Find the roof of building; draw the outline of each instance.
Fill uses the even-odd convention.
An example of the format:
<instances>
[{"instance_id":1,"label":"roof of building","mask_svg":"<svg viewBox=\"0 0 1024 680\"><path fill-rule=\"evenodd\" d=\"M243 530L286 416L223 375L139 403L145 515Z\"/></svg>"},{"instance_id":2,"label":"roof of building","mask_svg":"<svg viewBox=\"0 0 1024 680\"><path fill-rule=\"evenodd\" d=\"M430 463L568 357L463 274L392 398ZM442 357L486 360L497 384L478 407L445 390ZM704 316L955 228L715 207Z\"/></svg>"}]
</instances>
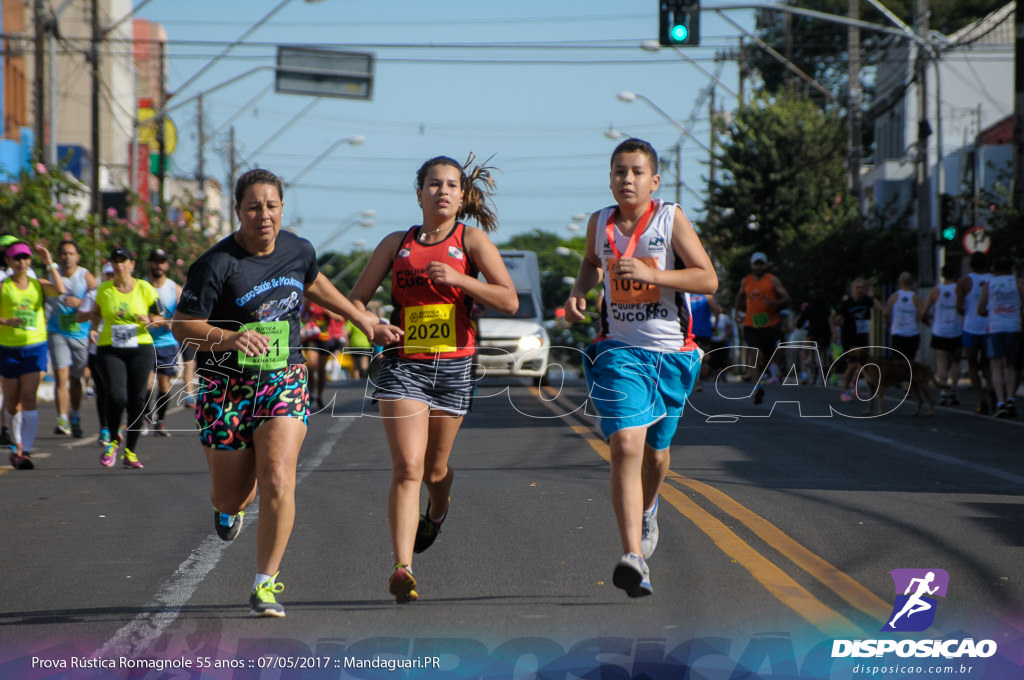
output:
<instances>
[{"instance_id":1,"label":"roof of building","mask_svg":"<svg viewBox=\"0 0 1024 680\"><path fill-rule=\"evenodd\" d=\"M1015 42L1015 2L1010 2L981 19L947 36L950 41L957 45L980 44L1011 44Z\"/></svg>"}]
</instances>

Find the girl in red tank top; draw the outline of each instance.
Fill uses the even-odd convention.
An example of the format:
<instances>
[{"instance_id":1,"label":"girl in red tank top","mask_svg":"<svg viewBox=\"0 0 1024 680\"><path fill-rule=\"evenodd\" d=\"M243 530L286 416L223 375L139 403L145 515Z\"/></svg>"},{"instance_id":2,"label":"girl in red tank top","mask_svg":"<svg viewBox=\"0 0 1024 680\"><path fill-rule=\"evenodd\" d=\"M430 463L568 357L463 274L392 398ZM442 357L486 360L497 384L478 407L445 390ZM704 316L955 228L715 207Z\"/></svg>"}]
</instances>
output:
<instances>
[{"instance_id":1,"label":"girl in red tank top","mask_svg":"<svg viewBox=\"0 0 1024 680\"><path fill-rule=\"evenodd\" d=\"M392 299L394 307L391 322L405 330L404 343L399 349L400 357L415 359L448 359L472 356L475 351L475 336L470 315L474 301L463 288L445 284L436 284L427 273L431 263L443 263L456 272L475 279L478 273L474 264L466 254L465 225L459 222L440 241L428 243L420 240L421 227L413 227L407 231L397 252L392 267Z\"/></svg>"},{"instance_id":2,"label":"girl in red tank top","mask_svg":"<svg viewBox=\"0 0 1024 680\"><path fill-rule=\"evenodd\" d=\"M493 183L488 168L478 165L467 173L472 157L463 165L448 157L432 158L422 165L417 174L416 195L422 210L422 224L387 236L377 247L350 295L357 307L364 308L390 270L395 323L405 334L398 347L386 348L379 361L374 396L378 401L391 452L393 470L388 499L388 516L395 563L388 589L399 604L419 599L411 565L413 553L421 553L433 544L448 510L453 473L448 463L451 449L472 395L475 339L470 314L474 302L509 314L519 307L516 291L499 253L486 234L496 228L496 217L488 202ZM420 484L425 484L429 496L426 510L419 515ZM459 220L465 217L475 218L481 228L468 227Z\"/></svg>"}]
</instances>

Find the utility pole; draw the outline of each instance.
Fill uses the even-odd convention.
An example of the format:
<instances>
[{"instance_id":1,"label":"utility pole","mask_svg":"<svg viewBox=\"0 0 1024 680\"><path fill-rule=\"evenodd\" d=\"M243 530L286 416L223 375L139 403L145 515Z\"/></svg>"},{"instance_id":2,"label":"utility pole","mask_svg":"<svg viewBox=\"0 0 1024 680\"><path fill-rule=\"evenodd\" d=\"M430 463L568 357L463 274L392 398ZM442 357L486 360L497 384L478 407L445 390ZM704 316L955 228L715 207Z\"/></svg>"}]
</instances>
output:
<instances>
[{"instance_id":1,"label":"utility pole","mask_svg":"<svg viewBox=\"0 0 1024 680\"><path fill-rule=\"evenodd\" d=\"M91 84L91 167L90 187L91 213L98 216L102 214L100 187L100 83L99 56L99 42L102 36L99 19L98 0L92 0L91 11L91 39L90 50Z\"/></svg>"},{"instance_id":2,"label":"utility pole","mask_svg":"<svg viewBox=\"0 0 1024 680\"><path fill-rule=\"evenodd\" d=\"M205 207L206 196L205 187L204 148L205 141L203 124L204 120L203 115L203 98L201 94L197 99L198 113L198 163L197 172L198 194L198 218L201 231L205 230L206 224L205 216L206 212Z\"/></svg>"},{"instance_id":3,"label":"utility pole","mask_svg":"<svg viewBox=\"0 0 1024 680\"><path fill-rule=\"evenodd\" d=\"M917 283L919 287L931 287L934 282L933 244L930 176L929 167L928 141L932 131L928 121L927 70L930 55L925 45L917 44L916 70L918 115L917 162L915 184L917 202L918 268ZM915 0L915 33L922 38L927 37L929 8L928 0Z\"/></svg>"},{"instance_id":4,"label":"utility pole","mask_svg":"<svg viewBox=\"0 0 1024 680\"><path fill-rule=\"evenodd\" d=\"M33 17L35 33L33 90L34 94L34 116L35 120L34 131L35 136L33 152L36 160L43 160L44 154L46 132L45 101L45 80L44 76L45 66L45 40L48 28L48 22L45 16L45 9L44 0L35 0L33 7Z\"/></svg>"},{"instance_id":5,"label":"utility pole","mask_svg":"<svg viewBox=\"0 0 1024 680\"><path fill-rule=\"evenodd\" d=\"M166 120L165 116L159 116L157 122L158 162L157 174L158 180L158 204L163 212L165 208L165 191L167 158L164 135ZM162 40L159 44L159 81L160 111L164 111L166 107L167 95L164 79L165 65L165 44Z\"/></svg>"},{"instance_id":6,"label":"utility pole","mask_svg":"<svg viewBox=\"0 0 1024 680\"><path fill-rule=\"evenodd\" d=\"M848 128L848 159L850 191L856 202L857 221L861 221L863 215L861 169L862 125L862 91L860 83L860 28L851 24L848 28L848 102L847 106ZM848 15L851 20L859 20L859 0L848 0Z\"/></svg>"},{"instance_id":7,"label":"utility pole","mask_svg":"<svg viewBox=\"0 0 1024 680\"><path fill-rule=\"evenodd\" d=\"M235 229L234 186L237 172L236 159L235 129L232 124L229 130L228 154L229 156L229 170L228 185L226 189L229 204L228 209L230 226L232 233Z\"/></svg>"},{"instance_id":8,"label":"utility pole","mask_svg":"<svg viewBox=\"0 0 1024 680\"><path fill-rule=\"evenodd\" d=\"M1014 101L1013 156L1014 172L1013 195L1013 207L1018 215L1024 214L1024 5L1018 0L1015 11L1015 46ZM1017 229L1024 229L1024 226L1018 225Z\"/></svg>"}]
</instances>

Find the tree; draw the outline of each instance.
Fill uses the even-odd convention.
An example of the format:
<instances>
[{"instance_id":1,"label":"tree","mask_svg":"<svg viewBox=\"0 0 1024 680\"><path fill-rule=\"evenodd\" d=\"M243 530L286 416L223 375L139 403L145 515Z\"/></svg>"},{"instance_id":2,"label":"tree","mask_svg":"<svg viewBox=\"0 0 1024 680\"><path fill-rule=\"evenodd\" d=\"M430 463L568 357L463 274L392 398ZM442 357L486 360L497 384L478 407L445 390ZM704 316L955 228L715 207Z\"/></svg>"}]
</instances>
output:
<instances>
[{"instance_id":1,"label":"tree","mask_svg":"<svg viewBox=\"0 0 1024 680\"><path fill-rule=\"evenodd\" d=\"M881 209L870 215L863 226L856 218L855 203L848 193L844 128L839 111L822 110L808 98L784 89L774 97L763 92L735 113L715 157L721 172L709 186L710 203L707 218L697 226L720 266L721 290L727 303L735 296L739 280L749 272L749 256L755 251L764 251L773 262L774 269L796 300L804 299L817 287L836 299L855 275L893 276L905 266L914 236L904 214L884 218Z\"/></svg>"},{"instance_id":2,"label":"tree","mask_svg":"<svg viewBox=\"0 0 1024 680\"><path fill-rule=\"evenodd\" d=\"M202 232L195 218L197 211L197 200L187 195L172 200L166 212L157 207L140 205L145 217L138 225L112 211L100 217L87 213L85 206L88 189L60 168L49 168L38 162L31 170L22 172L18 181L0 185L0 221L4 231L24 239L28 242L45 244L56 256L56 247L64 240L74 241L82 254L81 265L97 273L111 245L118 244L133 250L140 261L144 260L150 249L158 247L165 249L171 257L173 278L181 280L189 265L214 242L215 234ZM137 198L131 197L130 206L139 206Z\"/></svg>"}]
</instances>

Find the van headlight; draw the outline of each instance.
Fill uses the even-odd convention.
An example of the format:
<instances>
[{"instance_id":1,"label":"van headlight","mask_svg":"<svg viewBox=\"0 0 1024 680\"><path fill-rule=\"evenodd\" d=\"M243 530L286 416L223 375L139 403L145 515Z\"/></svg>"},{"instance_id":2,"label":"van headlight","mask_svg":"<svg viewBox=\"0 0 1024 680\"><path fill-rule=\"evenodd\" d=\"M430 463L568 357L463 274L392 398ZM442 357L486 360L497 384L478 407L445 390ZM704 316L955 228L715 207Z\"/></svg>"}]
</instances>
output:
<instances>
[{"instance_id":1,"label":"van headlight","mask_svg":"<svg viewBox=\"0 0 1024 680\"><path fill-rule=\"evenodd\" d=\"M521 337L518 343L518 350L522 352L528 352L540 349L543 345L543 338L542 333L538 332L525 336Z\"/></svg>"}]
</instances>

